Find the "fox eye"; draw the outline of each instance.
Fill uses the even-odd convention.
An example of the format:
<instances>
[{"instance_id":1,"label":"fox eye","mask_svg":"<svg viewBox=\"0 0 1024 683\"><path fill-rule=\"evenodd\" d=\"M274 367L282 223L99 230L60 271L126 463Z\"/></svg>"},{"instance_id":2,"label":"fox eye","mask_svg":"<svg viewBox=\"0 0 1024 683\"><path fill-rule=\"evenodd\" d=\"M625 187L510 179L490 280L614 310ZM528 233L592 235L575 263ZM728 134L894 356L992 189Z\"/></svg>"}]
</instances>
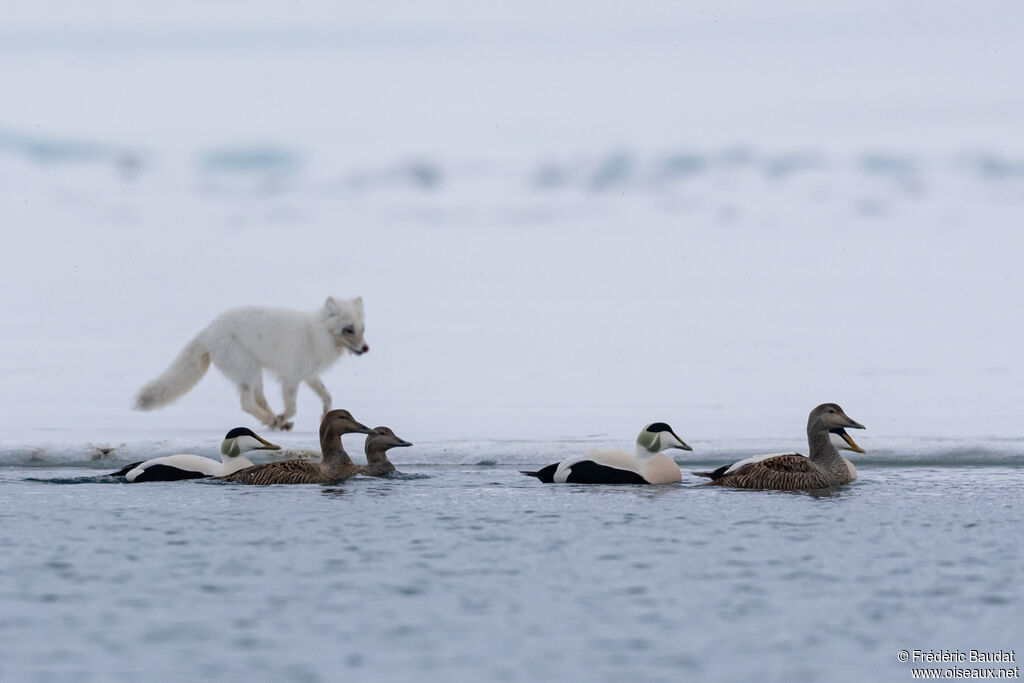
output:
<instances>
[{"instance_id":1,"label":"fox eye","mask_svg":"<svg viewBox=\"0 0 1024 683\"><path fill-rule=\"evenodd\" d=\"M347 326L342 329L343 334L347 335L351 335L355 333L355 329L354 326Z\"/></svg>"}]
</instances>

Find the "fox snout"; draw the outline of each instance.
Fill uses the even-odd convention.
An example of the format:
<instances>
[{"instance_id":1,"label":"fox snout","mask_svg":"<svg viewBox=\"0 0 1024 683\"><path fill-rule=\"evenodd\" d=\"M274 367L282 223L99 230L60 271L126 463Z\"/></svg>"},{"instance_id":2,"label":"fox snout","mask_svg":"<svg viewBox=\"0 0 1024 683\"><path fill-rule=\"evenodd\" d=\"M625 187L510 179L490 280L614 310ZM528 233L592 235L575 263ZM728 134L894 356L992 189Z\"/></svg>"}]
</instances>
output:
<instances>
[{"instance_id":1,"label":"fox snout","mask_svg":"<svg viewBox=\"0 0 1024 683\"><path fill-rule=\"evenodd\" d=\"M362 338L350 339L342 338L341 343L351 352L356 355L361 355L369 351L369 346Z\"/></svg>"}]
</instances>

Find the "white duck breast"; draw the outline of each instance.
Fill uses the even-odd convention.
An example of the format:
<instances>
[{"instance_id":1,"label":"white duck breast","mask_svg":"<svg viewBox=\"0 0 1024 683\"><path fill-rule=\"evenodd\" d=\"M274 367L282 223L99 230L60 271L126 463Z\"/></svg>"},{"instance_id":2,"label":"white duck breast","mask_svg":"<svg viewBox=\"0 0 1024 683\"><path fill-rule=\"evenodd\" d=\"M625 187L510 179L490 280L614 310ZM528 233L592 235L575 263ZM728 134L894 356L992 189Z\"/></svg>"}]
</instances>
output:
<instances>
[{"instance_id":1,"label":"white duck breast","mask_svg":"<svg viewBox=\"0 0 1024 683\"><path fill-rule=\"evenodd\" d=\"M617 450L599 451L571 457L533 472L522 472L529 476L533 476L546 483L627 484L661 484L681 481L681 473L677 464L660 450L671 448L692 450L664 423L653 423L640 432L636 442L635 454Z\"/></svg>"},{"instance_id":2,"label":"white duck breast","mask_svg":"<svg viewBox=\"0 0 1024 683\"><path fill-rule=\"evenodd\" d=\"M179 454L160 457L145 461L131 464L108 476L124 476L129 483L138 483L152 481L169 481L224 476L253 465L252 461L240 454L255 450L277 450L281 448L266 441L247 428L236 428L229 431L221 445L221 462L195 454Z\"/></svg>"}]
</instances>

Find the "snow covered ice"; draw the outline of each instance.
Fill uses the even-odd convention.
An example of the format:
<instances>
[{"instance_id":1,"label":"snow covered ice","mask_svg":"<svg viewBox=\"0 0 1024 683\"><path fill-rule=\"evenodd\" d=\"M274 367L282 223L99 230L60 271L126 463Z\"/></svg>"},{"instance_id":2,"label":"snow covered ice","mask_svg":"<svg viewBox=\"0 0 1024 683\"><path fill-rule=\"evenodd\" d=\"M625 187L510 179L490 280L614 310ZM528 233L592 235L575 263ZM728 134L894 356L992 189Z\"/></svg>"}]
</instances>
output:
<instances>
[{"instance_id":1,"label":"snow covered ice","mask_svg":"<svg viewBox=\"0 0 1024 683\"><path fill-rule=\"evenodd\" d=\"M996 539L1019 536L1019 513L1003 507L1021 473L1024 167L1024 52L1020 4L727 2L712 6L522 2L505 8L466 2L434 6L389 1L365 6L179 3L165 8L109 1L10 7L0 31L0 292L0 461L5 499L18 501L4 543L13 550L4 568L32 598L2 630L7 640L54 633L73 597L83 614L119 614L111 634L72 644L72 671L83 681L116 639L139 629L127 612L146 587L132 582L123 605L103 586L104 603L62 589L90 572L89 542L113 518L134 519L150 494L125 487L27 482L26 478L73 480L144 457L186 451L212 455L228 428L250 424L232 385L214 369L175 405L148 414L130 410L133 393L219 312L245 303L315 310L328 295L365 298L369 354L344 358L323 376L335 402L367 424L387 424L417 445L401 452L407 469L431 475L399 495L399 482L315 495L317 512L358 501L377 515L351 533L368 548L354 575L369 578L374 560L430 543L430 525L395 530L432 496L446 495L455 513L439 525L442 543L508 537L500 557L531 557L502 588L527 593L553 566L572 576L573 559L556 545L538 549L522 512L586 511L595 563L603 540L632 550L604 560L606 571L645 574L632 553L666 553L649 578L668 581L680 566L695 594L711 595L769 575L772 592L762 602L731 592L697 606L712 618L706 641L678 626L683 603L657 632L658 602L637 609L626 581L609 612L562 607L564 630L616 613L655 654L631 670L628 654L594 661L594 680L636 671L652 679L680 669L713 681L730 673L701 663L699 645L752 639L777 625L789 585L827 586L852 561L881 562L845 586L860 602L794 601L776 645L789 654L827 627L815 614L837 614L850 637L833 654L860 677L893 666L899 648L940 648L966 635L951 617L922 632L932 594L948 596L931 606L977 626L976 648L992 650L1021 603L1005 590L1020 559ZM579 449L628 446L644 423L667 420L692 447L683 471L767 450L803 450L806 412L834 400L865 424L860 482L835 499L714 495L672 488L711 538L749 522L759 535L710 553L707 568L690 564L689 523L636 539L621 519L659 520L684 504L627 492L559 495L529 487L514 471ZM472 590L460 607L409 593L413 575L434 592L467 556L451 551L380 588L388 614L413 614L412 623L370 631L413 642L388 672L438 671L469 651L453 648L434 658L420 615L438 613L449 636L473 630L477 613L507 618L496 635L512 643L552 617L524 602L489 603ZM204 517L238 504L257 525L299 534L309 516L286 520L305 494L292 492L259 510L232 487L192 483L159 499L170 513L149 526L187 537ZM194 565L126 522L114 528L150 549L146 572L172 561L167 590L238 565L228 556L196 555ZM315 448L320 401L302 387L295 432L271 438L289 450ZM835 680L816 662L802 668L758 650L736 671L775 671L779 680ZM222 662L205 649L193 670L160 658L165 672L227 678L248 671L245 657ZM781 572L786 554L763 553L771 533L800 535L812 567ZM170 630L216 640L235 628L215 610L196 620L169 618ZM569 671L553 663L534 670L505 655L489 659L488 677L519 680ZM283 650L280 674L329 680L335 663ZM583 629L554 649L578 658L609 643L609 633ZM885 554L938 527L952 545L895 560ZM865 549L863 535L901 514L901 492L915 487L909 522ZM301 546L317 586L342 556ZM377 614L372 603L343 597L332 605L355 623ZM45 513L70 525L61 551L48 547ZM916 575L893 608L869 592ZM592 593L566 583L538 589L577 604ZM132 544L103 544L122 579ZM231 527L213 525L189 541L211 548ZM783 529L798 499L799 516L824 515L804 529ZM25 657L11 670L27 681L48 676ZM288 625L306 619L305 606L274 605ZM375 657L349 652L351 669L371 676ZM258 630L245 645L272 651L278 635ZM273 561L252 579L272 581L285 570ZM376 505L381 486L395 506L387 515ZM280 411L277 385L268 377L267 398ZM848 527L839 541L823 518ZM61 569L64 553L84 563ZM243 618L265 620L264 604ZM169 633L153 625L152 643Z\"/></svg>"}]
</instances>

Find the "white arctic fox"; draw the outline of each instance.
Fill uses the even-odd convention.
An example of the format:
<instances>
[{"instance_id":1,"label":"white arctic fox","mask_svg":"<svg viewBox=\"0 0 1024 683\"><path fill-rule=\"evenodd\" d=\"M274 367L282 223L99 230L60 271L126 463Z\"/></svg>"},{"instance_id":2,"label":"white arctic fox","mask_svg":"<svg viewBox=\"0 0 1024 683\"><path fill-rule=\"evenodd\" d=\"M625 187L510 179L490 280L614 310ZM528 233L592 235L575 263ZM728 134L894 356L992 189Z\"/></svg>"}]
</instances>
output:
<instances>
[{"instance_id":1,"label":"white arctic fox","mask_svg":"<svg viewBox=\"0 0 1024 683\"><path fill-rule=\"evenodd\" d=\"M320 372L332 365L346 349L359 356L370 349L364 340L364 309L361 297L345 300L328 297L320 310L313 312L264 307L248 307L229 310L218 316L187 345L164 373L144 386L136 396L135 407L140 410L149 410L166 405L180 398L202 378L211 362L239 387L242 408L270 428L288 430L293 426L289 419L295 415L298 385L303 381L322 399L324 412L331 410L331 397L319 376ZM263 392L263 369L272 371L281 381L285 408L282 414L276 415L270 410Z\"/></svg>"}]
</instances>

